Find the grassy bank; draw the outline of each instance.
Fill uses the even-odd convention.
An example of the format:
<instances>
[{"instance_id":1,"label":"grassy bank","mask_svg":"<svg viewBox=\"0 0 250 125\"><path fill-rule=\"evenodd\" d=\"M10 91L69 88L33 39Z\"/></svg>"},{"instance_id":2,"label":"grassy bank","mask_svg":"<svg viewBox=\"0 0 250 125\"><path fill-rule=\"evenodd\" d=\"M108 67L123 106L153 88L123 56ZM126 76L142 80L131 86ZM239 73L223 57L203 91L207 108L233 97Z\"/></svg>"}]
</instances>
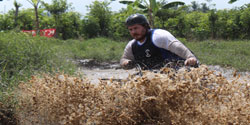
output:
<instances>
[{"instance_id":1,"label":"grassy bank","mask_svg":"<svg viewBox=\"0 0 250 125\"><path fill-rule=\"evenodd\" d=\"M250 41L215 41L211 40L213 41L192 42L184 42L186 46L188 46L195 54L203 64L212 65L219 65L223 67L232 67L240 71L250 71Z\"/></svg>"}]
</instances>

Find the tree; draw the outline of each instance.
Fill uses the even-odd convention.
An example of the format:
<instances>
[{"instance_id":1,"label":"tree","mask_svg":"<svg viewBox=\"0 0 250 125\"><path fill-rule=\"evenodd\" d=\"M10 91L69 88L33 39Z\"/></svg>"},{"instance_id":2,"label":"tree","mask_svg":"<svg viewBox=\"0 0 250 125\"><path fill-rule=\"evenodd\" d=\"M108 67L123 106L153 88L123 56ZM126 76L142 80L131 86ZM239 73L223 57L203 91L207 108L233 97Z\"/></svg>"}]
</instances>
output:
<instances>
[{"instance_id":1,"label":"tree","mask_svg":"<svg viewBox=\"0 0 250 125\"><path fill-rule=\"evenodd\" d=\"M199 3L195 2L197 1L192 1L191 3L191 7L193 11L198 11L200 7Z\"/></svg>"},{"instance_id":2,"label":"tree","mask_svg":"<svg viewBox=\"0 0 250 125\"><path fill-rule=\"evenodd\" d=\"M100 32L100 29L97 18L95 18L91 16L86 19L83 19L83 26L82 31L85 37L89 38L93 38L98 36Z\"/></svg>"},{"instance_id":3,"label":"tree","mask_svg":"<svg viewBox=\"0 0 250 125\"><path fill-rule=\"evenodd\" d=\"M201 3L201 7L202 5L201 10L201 11L205 13L206 12L210 10L206 3Z\"/></svg>"},{"instance_id":4,"label":"tree","mask_svg":"<svg viewBox=\"0 0 250 125\"><path fill-rule=\"evenodd\" d=\"M176 10L174 9L161 9L156 13L156 17L158 17L159 23L162 25L160 27L164 29L166 28L165 25L165 24L168 20L170 18L174 18L180 15L181 11L181 9Z\"/></svg>"},{"instance_id":5,"label":"tree","mask_svg":"<svg viewBox=\"0 0 250 125\"><path fill-rule=\"evenodd\" d=\"M14 27L12 27L13 25L13 21L12 17L8 14L5 14L1 15L0 13L0 31L6 30L10 30Z\"/></svg>"},{"instance_id":6,"label":"tree","mask_svg":"<svg viewBox=\"0 0 250 125\"><path fill-rule=\"evenodd\" d=\"M209 15L210 27L212 35L212 38L215 39L216 37L216 24L215 26L217 19L218 21L218 16L215 11L216 10L211 10Z\"/></svg>"},{"instance_id":7,"label":"tree","mask_svg":"<svg viewBox=\"0 0 250 125\"><path fill-rule=\"evenodd\" d=\"M60 33L62 33L62 39L64 39L77 38L80 36L79 32L81 27L80 24L81 24L80 13L76 12L67 12L62 14L61 22L60 26L61 24L62 29Z\"/></svg>"},{"instance_id":8,"label":"tree","mask_svg":"<svg viewBox=\"0 0 250 125\"><path fill-rule=\"evenodd\" d=\"M112 39L114 39L118 41L127 41L131 39L132 39L131 35L129 35L128 30L125 24L125 19L126 21L127 17L135 13L141 13L136 9L135 9L130 5L127 6L127 7L120 10L120 11L113 14L112 15L111 24L112 22L111 29L112 30L110 30L112 34L111 34Z\"/></svg>"},{"instance_id":9,"label":"tree","mask_svg":"<svg viewBox=\"0 0 250 125\"><path fill-rule=\"evenodd\" d=\"M63 27L62 26L61 24L60 26L61 22L62 14L64 14L71 6L71 4L67 4L67 0L52 0L52 4L47 4L49 3L42 2L42 4L49 13L52 14L52 15L54 18L56 24L56 28L57 32L56 33L56 37L58 37L58 32L62 32ZM66 34L61 34L64 35Z\"/></svg>"},{"instance_id":10,"label":"tree","mask_svg":"<svg viewBox=\"0 0 250 125\"><path fill-rule=\"evenodd\" d=\"M244 9L242 13L241 14L240 19L241 21L240 22L243 27L243 28L242 31L243 29L242 35L243 33L244 37L249 39L250 37L250 4L248 4L248 8Z\"/></svg>"},{"instance_id":11,"label":"tree","mask_svg":"<svg viewBox=\"0 0 250 125\"><path fill-rule=\"evenodd\" d=\"M145 13L146 12L147 12L149 17L149 22L152 27L154 27L154 18L158 10L162 8L165 9L172 8L170 7L175 7L179 5L183 5L186 3L180 2L179 1L167 3L163 5L159 4L158 5L156 0L137 0L133 1L135 2L131 1L124 0L120 1L120 3L125 4L133 4L141 9L143 9Z\"/></svg>"},{"instance_id":12,"label":"tree","mask_svg":"<svg viewBox=\"0 0 250 125\"><path fill-rule=\"evenodd\" d=\"M90 5L86 7L90 10L90 12L86 14L88 15L86 17L89 19L96 21L98 23L100 30L98 34L101 36L108 36L110 30L109 30L111 22L111 16L112 16L110 8L108 7L110 3L111 2L103 1L104 2L98 1L97 0L95 1ZM91 25L93 24L91 23L90 23Z\"/></svg>"},{"instance_id":13,"label":"tree","mask_svg":"<svg viewBox=\"0 0 250 125\"><path fill-rule=\"evenodd\" d=\"M14 23L14 27L18 26L17 25L17 21L18 17L19 7L23 6L21 4L16 2L16 0L14 1L15 11Z\"/></svg>"},{"instance_id":14,"label":"tree","mask_svg":"<svg viewBox=\"0 0 250 125\"><path fill-rule=\"evenodd\" d=\"M38 6L41 1L42 0L27 0L29 3L33 5L35 11L36 23L36 31L38 35L39 32L39 21L38 10Z\"/></svg>"},{"instance_id":15,"label":"tree","mask_svg":"<svg viewBox=\"0 0 250 125\"><path fill-rule=\"evenodd\" d=\"M24 9L19 12L19 16L17 17L19 17L17 21L18 25L20 28L20 29L25 30L30 30L35 28L34 24L33 24L35 19L34 10L30 8L28 9ZM40 26L40 23L39 24Z\"/></svg>"}]
</instances>

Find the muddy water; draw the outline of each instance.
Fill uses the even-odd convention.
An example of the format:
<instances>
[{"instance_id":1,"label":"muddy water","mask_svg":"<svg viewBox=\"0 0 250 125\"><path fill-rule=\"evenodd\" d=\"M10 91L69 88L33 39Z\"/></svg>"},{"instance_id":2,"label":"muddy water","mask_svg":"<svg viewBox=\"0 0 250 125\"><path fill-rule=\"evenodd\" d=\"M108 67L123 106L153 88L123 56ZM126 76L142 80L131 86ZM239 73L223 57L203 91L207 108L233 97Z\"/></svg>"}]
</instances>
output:
<instances>
[{"instance_id":1,"label":"muddy water","mask_svg":"<svg viewBox=\"0 0 250 125\"><path fill-rule=\"evenodd\" d=\"M250 84L250 72L239 72L232 68L224 68L218 65L214 65L216 66L208 66L210 70L214 71L215 74L220 74L220 73L226 78L227 78L228 81L231 81L237 79L245 81Z\"/></svg>"},{"instance_id":2,"label":"muddy water","mask_svg":"<svg viewBox=\"0 0 250 125\"><path fill-rule=\"evenodd\" d=\"M120 80L125 79L129 77L129 75L132 75L137 72L136 71L135 69L130 70L116 69L99 69L101 68L90 69L86 67L85 67L81 69L82 74L83 72L84 77L88 79L91 83L98 83L102 80L109 80L107 79Z\"/></svg>"},{"instance_id":3,"label":"muddy water","mask_svg":"<svg viewBox=\"0 0 250 125\"><path fill-rule=\"evenodd\" d=\"M81 61L80 72L84 74L82 75L87 78L91 83L98 83L103 79L124 79L128 78L129 75L134 75L132 74L138 73L138 70L134 69L129 70L125 70L120 67L119 63L109 63L97 64L88 60L87 61L85 60L86 61ZM224 68L217 65L213 66L211 65L207 67L214 72L216 74L221 74L230 81L234 80L240 75L239 79L246 80L250 83L250 72L238 72L234 69L230 68Z\"/></svg>"}]
</instances>

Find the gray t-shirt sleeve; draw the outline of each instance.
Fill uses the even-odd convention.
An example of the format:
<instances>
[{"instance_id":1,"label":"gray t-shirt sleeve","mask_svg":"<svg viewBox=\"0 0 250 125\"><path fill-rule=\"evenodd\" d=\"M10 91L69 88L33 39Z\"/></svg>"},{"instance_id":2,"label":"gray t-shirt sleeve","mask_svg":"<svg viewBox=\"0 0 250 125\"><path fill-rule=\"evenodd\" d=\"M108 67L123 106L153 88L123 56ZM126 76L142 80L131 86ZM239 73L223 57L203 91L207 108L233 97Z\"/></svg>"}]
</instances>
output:
<instances>
[{"instance_id":1,"label":"gray t-shirt sleeve","mask_svg":"<svg viewBox=\"0 0 250 125\"><path fill-rule=\"evenodd\" d=\"M185 59L187 59L191 57L192 57L196 58L188 48L182 43L172 35L172 34L165 30L159 29L158 29L154 31L152 38L153 43L158 47L161 48L168 50Z\"/></svg>"},{"instance_id":2,"label":"gray t-shirt sleeve","mask_svg":"<svg viewBox=\"0 0 250 125\"><path fill-rule=\"evenodd\" d=\"M128 60L133 61L134 61L134 57L132 51L132 43L136 40L133 40L129 41L129 42L126 46L124 50L124 52L120 61L120 65L123 65L124 62Z\"/></svg>"}]
</instances>

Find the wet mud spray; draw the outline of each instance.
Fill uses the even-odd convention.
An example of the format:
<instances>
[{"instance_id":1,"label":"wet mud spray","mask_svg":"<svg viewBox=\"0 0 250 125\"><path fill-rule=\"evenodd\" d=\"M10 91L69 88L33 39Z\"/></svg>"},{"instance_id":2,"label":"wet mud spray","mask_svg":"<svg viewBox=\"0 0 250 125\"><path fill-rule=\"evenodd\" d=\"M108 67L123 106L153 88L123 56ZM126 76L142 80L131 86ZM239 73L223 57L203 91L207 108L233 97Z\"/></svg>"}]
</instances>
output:
<instances>
[{"instance_id":1,"label":"wet mud spray","mask_svg":"<svg viewBox=\"0 0 250 125\"><path fill-rule=\"evenodd\" d=\"M147 72L143 72L143 77L131 77L133 73L138 72L135 70L123 70L113 64L113 68L84 67L80 69L84 77L71 76L64 74L58 74L54 76L45 75L42 77L33 77L28 83L20 84L19 88L19 104L21 108L18 113L21 124L35 124L58 125L62 124L71 125L81 124L110 125L143 125L147 124L154 125L169 125L174 124L179 125L198 124L226 124L230 125L237 124L248 125L250 118L250 98L249 94L250 86L248 73L238 73L233 71L229 73L217 66L213 67L203 65L198 68L193 68L189 71L184 69L178 73L170 68L161 69L161 73ZM215 71L211 69L214 69L219 68L226 73ZM114 79L123 79L122 81L112 80ZM100 80L104 78L109 80Z\"/></svg>"}]
</instances>

